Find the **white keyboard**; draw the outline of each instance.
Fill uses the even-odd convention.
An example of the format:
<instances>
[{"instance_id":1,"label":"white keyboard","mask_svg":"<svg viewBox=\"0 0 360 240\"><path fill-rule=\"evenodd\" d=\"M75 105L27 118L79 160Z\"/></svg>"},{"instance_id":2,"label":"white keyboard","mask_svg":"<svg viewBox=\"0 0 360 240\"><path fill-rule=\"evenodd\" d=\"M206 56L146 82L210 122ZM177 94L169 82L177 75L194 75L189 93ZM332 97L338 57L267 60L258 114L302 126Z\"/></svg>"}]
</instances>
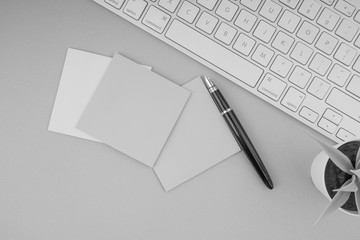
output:
<instances>
[{"instance_id":1,"label":"white keyboard","mask_svg":"<svg viewBox=\"0 0 360 240\"><path fill-rule=\"evenodd\" d=\"M269 103L338 143L360 137L360 0L217 0L93 0L102 6L205 65Z\"/></svg>"}]
</instances>

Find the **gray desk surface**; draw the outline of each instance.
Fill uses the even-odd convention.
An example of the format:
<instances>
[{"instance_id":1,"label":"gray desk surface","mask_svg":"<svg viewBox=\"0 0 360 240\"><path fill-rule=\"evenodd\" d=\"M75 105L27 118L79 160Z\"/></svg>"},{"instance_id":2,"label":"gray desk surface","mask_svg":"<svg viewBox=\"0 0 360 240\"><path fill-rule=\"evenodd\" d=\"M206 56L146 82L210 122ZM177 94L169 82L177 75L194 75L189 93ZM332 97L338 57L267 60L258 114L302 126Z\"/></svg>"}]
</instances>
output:
<instances>
[{"instance_id":1,"label":"gray desk surface","mask_svg":"<svg viewBox=\"0 0 360 240\"><path fill-rule=\"evenodd\" d=\"M306 127L210 70L161 42L89 0L69 0L55 1L38 0L29 2L15 1L1 1L0 6L0 169L0 240L33 239L72 239L76 240L105 239L144 239L148 240L171 239L248 239L338 239L346 236L348 240L359 237L360 218L352 217L338 211L314 228L313 224L328 202L313 186L310 177L310 167L313 157L321 150L303 131ZM152 170L145 166L104 145L51 132L47 129L66 53L68 47L76 48L110 56L117 51L140 62L154 67L154 71L181 85L199 74L207 74L214 78L237 112L274 179L275 189L270 192L261 182L250 165L241 154L237 154L169 193L165 193Z\"/></svg>"}]
</instances>

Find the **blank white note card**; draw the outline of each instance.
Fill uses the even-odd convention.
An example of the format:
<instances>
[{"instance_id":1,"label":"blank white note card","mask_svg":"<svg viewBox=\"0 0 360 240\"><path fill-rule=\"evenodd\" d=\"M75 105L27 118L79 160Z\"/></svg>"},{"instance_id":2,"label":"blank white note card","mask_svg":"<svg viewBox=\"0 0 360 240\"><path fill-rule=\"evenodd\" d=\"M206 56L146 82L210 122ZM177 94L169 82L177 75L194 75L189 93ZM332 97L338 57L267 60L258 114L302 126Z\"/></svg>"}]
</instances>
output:
<instances>
[{"instance_id":1,"label":"blank white note card","mask_svg":"<svg viewBox=\"0 0 360 240\"><path fill-rule=\"evenodd\" d=\"M185 182L236 153L240 151L240 149L217 108L200 77L199 77L182 86L192 92L187 104L181 115L155 165L154 170L165 190L168 191Z\"/></svg>"},{"instance_id":2,"label":"blank white note card","mask_svg":"<svg viewBox=\"0 0 360 240\"><path fill-rule=\"evenodd\" d=\"M125 154L143 163L148 166L152 167L157 159L188 99L191 92L128 59L118 54L115 54L101 81L86 108L77 125L77 128Z\"/></svg>"}]
</instances>

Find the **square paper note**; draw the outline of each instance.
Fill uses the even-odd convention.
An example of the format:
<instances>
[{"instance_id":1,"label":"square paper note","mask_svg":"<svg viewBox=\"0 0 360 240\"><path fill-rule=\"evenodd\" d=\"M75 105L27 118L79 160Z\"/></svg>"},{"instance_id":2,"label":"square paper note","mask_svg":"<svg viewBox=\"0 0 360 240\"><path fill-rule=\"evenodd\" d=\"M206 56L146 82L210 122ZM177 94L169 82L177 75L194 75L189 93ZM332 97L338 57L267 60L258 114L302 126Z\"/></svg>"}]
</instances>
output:
<instances>
[{"instance_id":1,"label":"square paper note","mask_svg":"<svg viewBox=\"0 0 360 240\"><path fill-rule=\"evenodd\" d=\"M93 96L86 108L77 125L78 129L105 143L131 157L149 166L153 166L184 107L190 94L189 91L158 75L150 71L130 60L116 53Z\"/></svg>"},{"instance_id":2,"label":"square paper note","mask_svg":"<svg viewBox=\"0 0 360 240\"><path fill-rule=\"evenodd\" d=\"M168 140L154 167L154 170L165 190L168 191L185 182L240 151L240 149L211 97L203 83L201 78L199 77L182 86L192 92L187 104Z\"/></svg>"}]
</instances>

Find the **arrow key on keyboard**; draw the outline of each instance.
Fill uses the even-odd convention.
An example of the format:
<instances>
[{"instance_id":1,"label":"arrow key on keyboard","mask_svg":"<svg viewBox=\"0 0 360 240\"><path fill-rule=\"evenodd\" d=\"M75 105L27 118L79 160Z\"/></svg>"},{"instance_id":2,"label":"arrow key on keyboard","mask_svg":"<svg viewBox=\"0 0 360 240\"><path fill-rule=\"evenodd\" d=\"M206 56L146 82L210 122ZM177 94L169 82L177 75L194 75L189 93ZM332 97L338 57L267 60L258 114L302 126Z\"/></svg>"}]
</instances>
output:
<instances>
[{"instance_id":1,"label":"arrow key on keyboard","mask_svg":"<svg viewBox=\"0 0 360 240\"><path fill-rule=\"evenodd\" d=\"M336 125L330 121L325 118L321 118L318 124L319 127L332 134L333 133L334 133L337 127L337 125Z\"/></svg>"},{"instance_id":2,"label":"arrow key on keyboard","mask_svg":"<svg viewBox=\"0 0 360 240\"><path fill-rule=\"evenodd\" d=\"M343 117L339 114L330 109L327 109L324 114L323 117L327 119L337 125L339 125Z\"/></svg>"},{"instance_id":3,"label":"arrow key on keyboard","mask_svg":"<svg viewBox=\"0 0 360 240\"><path fill-rule=\"evenodd\" d=\"M299 115L306 119L307 120L313 123L315 123L315 121L316 121L318 117L318 113L316 113L316 112L312 110L307 107L304 106L299 113Z\"/></svg>"}]
</instances>

